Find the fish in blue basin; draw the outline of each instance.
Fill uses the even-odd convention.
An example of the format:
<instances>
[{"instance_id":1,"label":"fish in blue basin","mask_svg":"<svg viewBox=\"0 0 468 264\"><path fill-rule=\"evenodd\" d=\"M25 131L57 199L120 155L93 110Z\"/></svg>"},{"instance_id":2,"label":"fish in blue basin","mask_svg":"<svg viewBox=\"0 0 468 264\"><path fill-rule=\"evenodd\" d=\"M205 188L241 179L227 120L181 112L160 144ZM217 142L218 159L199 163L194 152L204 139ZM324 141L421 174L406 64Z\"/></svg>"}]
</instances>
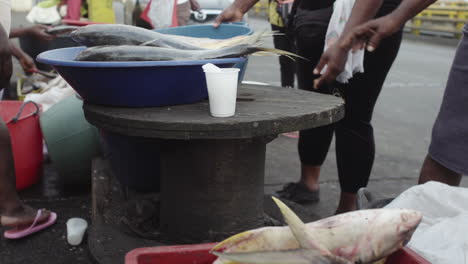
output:
<instances>
[{"instance_id":1,"label":"fish in blue basin","mask_svg":"<svg viewBox=\"0 0 468 264\"><path fill-rule=\"evenodd\" d=\"M260 41L261 38L273 34L271 31L263 31L246 36L238 36L227 39L198 38L165 34L142 28L134 26L117 24L94 24L79 28L71 33L71 38L76 42L82 45L89 47L107 45L138 45L162 47L169 48L190 50L205 49L217 49L242 44L252 45Z\"/></svg>"},{"instance_id":2,"label":"fish in blue basin","mask_svg":"<svg viewBox=\"0 0 468 264\"><path fill-rule=\"evenodd\" d=\"M231 264L235 263L268 264L341 264L371 263L382 259L404 246L409 240L422 219L422 213L406 209L375 209L358 211L342 214L305 224L280 200L273 197L289 227L265 227L244 232L233 236L215 246L211 252L219 257L213 264Z\"/></svg>"},{"instance_id":3,"label":"fish in blue basin","mask_svg":"<svg viewBox=\"0 0 468 264\"><path fill-rule=\"evenodd\" d=\"M274 49L258 47L254 47L243 44L217 49L190 50L166 48L147 46L133 46L129 45L113 46L99 46L88 48L79 53L75 59L78 61L163 61L186 60L198 60L222 58L239 57L255 53L265 53L282 55L290 57L300 57L292 53L285 51Z\"/></svg>"}]
</instances>

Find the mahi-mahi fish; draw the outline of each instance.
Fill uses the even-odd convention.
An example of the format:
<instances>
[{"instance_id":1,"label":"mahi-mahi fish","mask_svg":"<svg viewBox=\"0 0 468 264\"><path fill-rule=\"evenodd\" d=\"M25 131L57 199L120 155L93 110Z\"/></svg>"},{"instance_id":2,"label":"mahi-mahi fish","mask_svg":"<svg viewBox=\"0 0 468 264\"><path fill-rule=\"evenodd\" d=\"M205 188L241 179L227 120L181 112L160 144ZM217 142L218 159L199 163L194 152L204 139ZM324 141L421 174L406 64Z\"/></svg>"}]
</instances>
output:
<instances>
[{"instance_id":1,"label":"mahi-mahi fish","mask_svg":"<svg viewBox=\"0 0 468 264\"><path fill-rule=\"evenodd\" d=\"M243 44L230 47L217 49L201 50L189 50L165 48L148 46L133 46L129 45L115 46L100 46L88 48L79 53L75 60L80 61L163 61L186 60L199 60L221 58L240 57L258 52L276 54L291 57L300 57L288 52L275 49L255 47Z\"/></svg>"},{"instance_id":2,"label":"mahi-mahi fish","mask_svg":"<svg viewBox=\"0 0 468 264\"><path fill-rule=\"evenodd\" d=\"M206 49L217 49L242 44L254 45L263 37L272 34L271 32L263 31L246 36L237 36L232 38L220 40L219 39L199 38L180 36L165 34L150 30L134 26L117 24L94 24L79 28L71 33L71 37L75 42L88 47L108 45L137 45L150 46L189 50Z\"/></svg>"},{"instance_id":3,"label":"mahi-mahi fish","mask_svg":"<svg viewBox=\"0 0 468 264\"><path fill-rule=\"evenodd\" d=\"M409 240L422 219L422 214L417 211L406 209L374 209L357 211L334 216L310 223L305 224L280 200L273 197L289 227L268 227L251 230L233 236L215 246L211 252L219 257L213 264L228 264L239 263L262 264L341 264L370 263L382 259L404 246Z\"/></svg>"}]
</instances>

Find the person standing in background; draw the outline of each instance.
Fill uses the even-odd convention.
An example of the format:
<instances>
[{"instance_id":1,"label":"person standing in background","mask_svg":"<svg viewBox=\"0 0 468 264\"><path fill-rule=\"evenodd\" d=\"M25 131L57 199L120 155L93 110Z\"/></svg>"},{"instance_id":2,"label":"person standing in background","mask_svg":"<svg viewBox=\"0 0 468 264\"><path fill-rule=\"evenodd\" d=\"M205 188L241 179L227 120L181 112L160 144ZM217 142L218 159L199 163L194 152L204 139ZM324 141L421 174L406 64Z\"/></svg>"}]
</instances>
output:
<instances>
[{"instance_id":1,"label":"person standing in background","mask_svg":"<svg viewBox=\"0 0 468 264\"><path fill-rule=\"evenodd\" d=\"M467 160L468 154L468 91L467 87L468 81L468 23L462 30L463 36L459 42L446 85L443 98L438 115L433 126L430 145L421 169L418 184L423 184L430 181L435 181L454 186L459 186L463 175L468 175L468 164ZM403 0L396 10L384 16L360 25L342 37L339 44L344 52L332 52L322 57L316 70L320 72L326 64L328 68L317 82L317 84L330 82L336 78L336 73L341 71L347 58L345 54L354 47L365 47L370 52L378 52L386 39L403 27L407 21L436 1L437 0Z\"/></svg>"},{"instance_id":2,"label":"person standing in background","mask_svg":"<svg viewBox=\"0 0 468 264\"><path fill-rule=\"evenodd\" d=\"M200 6L198 2L195 0L177 0L177 16L178 26L183 26L187 25L190 18L191 10L196 11L200 10Z\"/></svg>"},{"instance_id":3,"label":"person standing in background","mask_svg":"<svg viewBox=\"0 0 468 264\"><path fill-rule=\"evenodd\" d=\"M364 62L365 72L356 74L345 84L335 82L331 85L319 85L320 71L313 71L323 55L328 56L346 57L346 53L337 42L331 46L324 52L326 34L333 11L334 0L295 0L294 31L297 53L308 60L297 60L298 89L327 94L339 93L345 102L345 117L334 124L300 131L298 146L299 157L301 164L301 175L299 181L286 184L277 194L281 198L301 204L316 202L320 201L320 186L319 182L322 166L329 151L333 136L335 136L336 154L339 183L341 191L336 214L352 211L356 209L356 194L359 189L367 186L375 156L375 145L372 119L374 107L389 71L398 53L402 37L402 27L394 32L383 42L379 50L365 55ZM341 35L345 35L355 27L369 20L387 15L397 8L402 0L356 0L350 16ZM240 21L245 13L259 0L235 0L233 4L224 10L215 21L215 28L221 22Z\"/></svg>"},{"instance_id":4,"label":"person standing in background","mask_svg":"<svg viewBox=\"0 0 468 264\"><path fill-rule=\"evenodd\" d=\"M294 43L292 38L287 34L287 30L288 18L292 6L293 0L291 1L269 0L268 19L271 25L272 30L277 34L273 35L274 47L278 49L284 50L290 52L294 52ZM280 56L279 60L281 76L281 86L287 88L293 88L295 79L295 62L292 60L284 56Z\"/></svg>"}]
</instances>

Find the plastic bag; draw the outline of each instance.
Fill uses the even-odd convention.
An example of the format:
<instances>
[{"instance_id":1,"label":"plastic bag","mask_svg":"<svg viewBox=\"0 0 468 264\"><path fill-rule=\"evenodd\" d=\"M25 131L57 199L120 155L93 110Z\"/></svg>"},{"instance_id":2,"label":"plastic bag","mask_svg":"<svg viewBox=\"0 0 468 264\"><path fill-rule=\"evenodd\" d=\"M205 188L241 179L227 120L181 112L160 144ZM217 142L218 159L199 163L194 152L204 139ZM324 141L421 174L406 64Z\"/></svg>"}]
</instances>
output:
<instances>
[{"instance_id":1,"label":"plastic bag","mask_svg":"<svg viewBox=\"0 0 468 264\"><path fill-rule=\"evenodd\" d=\"M386 206L386 208L404 208L417 210L423 212L423 220L415 232L408 246L430 262L436 264L468 264L468 188L453 187L437 182L428 182L428 183L410 188L397 197L393 202Z\"/></svg>"},{"instance_id":2,"label":"plastic bag","mask_svg":"<svg viewBox=\"0 0 468 264\"><path fill-rule=\"evenodd\" d=\"M177 4L175 0L151 0L146 7L141 16L141 18L151 24L155 29L159 29L177 26Z\"/></svg>"},{"instance_id":3,"label":"plastic bag","mask_svg":"<svg viewBox=\"0 0 468 264\"><path fill-rule=\"evenodd\" d=\"M61 18L61 17L57 9L57 6L53 5L55 6L47 7L34 6L25 18L31 23L46 24L54 24L60 22Z\"/></svg>"},{"instance_id":4,"label":"plastic bag","mask_svg":"<svg viewBox=\"0 0 468 264\"><path fill-rule=\"evenodd\" d=\"M59 76L47 83L47 87L45 87L42 93L30 93L26 95L24 101L33 101L37 103L42 105L44 112L57 103L63 99L71 95L75 94L75 92L69 84L60 76Z\"/></svg>"},{"instance_id":5,"label":"plastic bag","mask_svg":"<svg viewBox=\"0 0 468 264\"><path fill-rule=\"evenodd\" d=\"M332 44L336 42L341 35L348 20L355 2L355 0L337 0L334 4L333 13L328 26L325 41L325 46L324 50L326 51ZM347 83L348 81L355 73L364 72L364 68L363 64L364 60L364 50L359 50L355 52L350 51L348 54L348 58L343 72L337 76L337 81L343 83ZM325 72L326 68L325 67L321 73Z\"/></svg>"}]
</instances>

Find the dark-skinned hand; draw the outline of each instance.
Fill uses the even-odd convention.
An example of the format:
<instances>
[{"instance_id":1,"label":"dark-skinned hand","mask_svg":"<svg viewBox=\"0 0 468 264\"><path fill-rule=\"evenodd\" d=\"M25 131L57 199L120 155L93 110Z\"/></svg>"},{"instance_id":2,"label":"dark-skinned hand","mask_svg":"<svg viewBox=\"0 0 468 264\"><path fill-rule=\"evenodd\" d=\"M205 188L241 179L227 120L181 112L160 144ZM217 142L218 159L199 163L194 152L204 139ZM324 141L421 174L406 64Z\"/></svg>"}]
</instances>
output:
<instances>
[{"instance_id":1,"label":"dark-skinned hand","mask_svg":"<svg viewBox=\"0 0 468 264\"><path fill-rule=\"evenodd\" d=\"M214 27L218 27L222 22L236 22L241 21L244 15L244 13L238 8L234 5L232 5L227 8L216 18L214 23Z\"/></svg>"},{"instance_id":2,"label":"dark-skinned hand","mask_svg":"<svg viewBox=\"0 0 468 264\"><path fill-rule=\"evenodd\" d=\"M372 52L379 46L382 40L398 31L401 27L391 15L387 15L367 22L354 28L351 32L342 38L325 52L322 56L318 64L314 70L314 73L319 74L327 64L327 68L323 75L314 81L314 88L317 88L326 83L329 84L336 80L336 77L343 71L347 58L348 52L351 50L355 51L361 49L367 48L367 51Z\"/></svg>"}]
</instances>

